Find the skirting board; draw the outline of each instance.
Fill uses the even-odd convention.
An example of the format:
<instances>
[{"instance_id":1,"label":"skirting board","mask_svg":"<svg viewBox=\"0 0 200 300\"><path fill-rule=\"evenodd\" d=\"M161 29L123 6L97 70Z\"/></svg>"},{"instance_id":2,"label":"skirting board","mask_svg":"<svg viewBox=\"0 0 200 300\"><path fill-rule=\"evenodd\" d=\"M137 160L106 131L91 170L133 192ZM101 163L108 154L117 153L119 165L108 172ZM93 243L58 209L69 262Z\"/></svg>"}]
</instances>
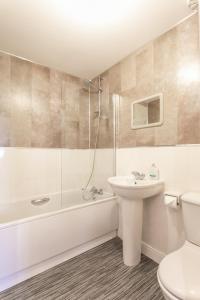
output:
<instances>
[{"instance_id":1,"label":"skirting board","mask_svg":"<svg viewBox=\"0 0 200 300\"><path fill-rule=\"evenodd\" d=\"M153 260L159 264L163 258L164 258L166 254L156 249L149 245L144 242L142 242L142 253Z\"/></svg>"},{"instance_id":2,"label":"skirting board","mask_svg":"<svg viewBox=\"0 0 200 300\"><path fill-rule=\"evenodd\" d=\"M31 267L16 273L12 275L0 280L0 292L1 292L25 280L45 271L57 265L74 257L108 241L117 236L117 231L114 231L109 233L94 240L88 242L84 244L72 249L65 252L61 254Z\"/></svg>"}]
</instances>

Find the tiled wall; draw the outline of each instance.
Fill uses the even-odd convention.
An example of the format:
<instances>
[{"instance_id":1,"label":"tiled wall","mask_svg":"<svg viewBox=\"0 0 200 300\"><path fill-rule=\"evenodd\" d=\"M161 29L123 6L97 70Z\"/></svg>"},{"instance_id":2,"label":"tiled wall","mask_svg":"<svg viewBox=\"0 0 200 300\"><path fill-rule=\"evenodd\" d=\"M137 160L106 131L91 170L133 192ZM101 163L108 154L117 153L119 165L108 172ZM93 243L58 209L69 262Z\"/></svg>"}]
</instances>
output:
<instances>
[{"instance_id":1,"label":"tiled wall","mask_svg":"<svg viewBox=\"0 0 200 300\"><path fill-rule=\"evenodd\" d=\"M0 146L23 147L60 148L60 147L69 148L88 148L89 142L89 103L88 92L83 89L84 85L81 79L20 59L16 57L0 53Z\"/></svg>"},{"instance_id":2,"label":"tiled wall","mask_svg":"<svg viewBox=\"0 0 200 300\"><path fill-rule=\"evenodd\" d=\"M120 95L119 121L119 126L118 147L124 147L165 145L186 144L196 144L200 143L200 83L199 66L198 27L198 14L191 16L191 17L129 56L107 71L102 76L106 87L104 103L105 107L109 108L111 98L113 93ZM164 124L161 126L135 130L131 129L131 102L160 92L164 95ZM109 144L104 134L103 144L109 146ZM101 127L102 132L105 131L105 127ZM109 133L108 126L106 131Z\"/></svg>"},{"instance_id":3,"label":"tiled wall","mask_svg":"<svg viewBox=\"0 0 200 300\"><path fill-rule=\"evenodd\" d=\"M90 175L94 153L93 149L89 150L90 143L89 116L92 124L97 124L96 112L98 108L98 93L91 93L91 114L89 94L86 85L83 80L55 70L0 52L0 171L2 179L0 185L0 204L24 200L46 194L57 193L71 189L81 189L87 182ZM100 149L96 153L95 171L90 186L94 184L99 188L110 191L106 179L113 174L113 149ZM102 118L100 126L105 130L100 132L99 146L111 148L113 135L107 136L107 124L112 131L112 117L109 122L112 111L105 111L106 118ZM95 126L91 133L91 146L93 146L97 128ZM103 142L102 134L106 136L106 143Z\"/></svg>"},{"instance_id":4,"label":"tiled wall","mask_svg":"<svg viewBox=\"0 0 200 300\"><path fill-rule=\"evenodd\" d=\"M194 15L188 19L126 58L101 75L103 79L101 83L103 90L101 97L101 108L102 114L98 146L100 148L113 148L113 94L120 95L118 147L123 147L186 144L193 144L200 143L200 96L199 73L198 22L198 16ZM0 53L0 146L26 147L67 148L89 148L89 98L81 79L8 55ZM131 129L131 103L135 100L161 92L164 96L164 122L163 126L135 130ZM98 94L94 92L91 96L91 112L90 116L91 126L91 146L94 146L98 122L95 113L98 109Z\"/></svg>"}]
</instances>

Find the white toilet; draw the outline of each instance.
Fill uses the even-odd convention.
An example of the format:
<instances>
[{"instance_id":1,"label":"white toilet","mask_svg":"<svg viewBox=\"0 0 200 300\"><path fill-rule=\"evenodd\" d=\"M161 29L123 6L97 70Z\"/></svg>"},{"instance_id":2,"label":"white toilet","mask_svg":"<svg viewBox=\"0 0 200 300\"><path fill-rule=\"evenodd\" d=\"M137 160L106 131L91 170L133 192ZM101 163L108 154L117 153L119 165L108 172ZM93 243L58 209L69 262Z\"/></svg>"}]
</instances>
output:
<instances>
[{"instance_id":1,"label":"white toilet","mask_svg":"<svg viewBox=\"0 0 200 300\"><path fill-rule=\"evenodd\" d=\"M182 196L182 205L184 225L186 237L186 241L184 245L178 250L166 256L162 261L159 266L157 275L159 284L162 290L165 299L170 300L200 300L200 193L187 193Z\"/></svg>"}]
</instances>

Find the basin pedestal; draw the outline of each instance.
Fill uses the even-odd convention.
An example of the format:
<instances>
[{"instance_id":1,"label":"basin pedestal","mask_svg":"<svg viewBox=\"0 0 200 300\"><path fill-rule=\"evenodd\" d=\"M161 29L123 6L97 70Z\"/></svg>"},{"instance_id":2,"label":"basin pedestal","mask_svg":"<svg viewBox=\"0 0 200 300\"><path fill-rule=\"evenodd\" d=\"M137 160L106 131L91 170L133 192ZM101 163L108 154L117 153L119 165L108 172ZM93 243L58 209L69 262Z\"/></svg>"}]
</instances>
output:
<instances>
[{"instance_id":1,"label":"basin pedestal","mask_svg":"<svg viewBox=\"0 0 200 300\"><path fill-rule=\"evenodd\" d=\"M143 208L143 201L142 199L132 200L124 198L121 198L122 212L122 226L123 248L123 256L124 264L128 266L134 266L138 265L141 259L141 248L142 230Z\"/></svg>"},{"instance_id":2,"label":"basin pedestal","mask_svg":"<svg viewBox=\"0 0 200 300\"><path fill-rule=\"evenodd\" d=\"M137 180L131 176L116 176L108 178L108 181L112 188L115 193L121 198L120 205L121 210L122 214L121 219L123 243L123 253L124 263L128 266L135 266L140 263L141 255L142 228L143 216L143 198L146 201L150 201L151 197L157 195L163 191L164 186L164 182L161 180L151 180L149 179Z\"/></svg>"}]
</instances>

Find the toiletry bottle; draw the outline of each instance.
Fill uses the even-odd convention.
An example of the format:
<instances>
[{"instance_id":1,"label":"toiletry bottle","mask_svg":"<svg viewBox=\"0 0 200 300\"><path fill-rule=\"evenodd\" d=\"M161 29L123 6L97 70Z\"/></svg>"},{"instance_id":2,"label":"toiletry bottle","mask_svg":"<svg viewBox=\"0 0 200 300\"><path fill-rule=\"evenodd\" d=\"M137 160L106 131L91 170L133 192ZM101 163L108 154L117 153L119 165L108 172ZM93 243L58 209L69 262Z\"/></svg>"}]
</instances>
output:
<instances>
[{"instance_id":1,"label":"toiletry bottle","mask_svg":"<svg viewBox=\"0 0 200 300\"><path fill-rule=\"evenodd\" d=\"M154 180L158 180L159 178L159 170L156 166L154 162L151 166L150 170L149 171L149 179Z\"/></svg>"}]
</instances>

